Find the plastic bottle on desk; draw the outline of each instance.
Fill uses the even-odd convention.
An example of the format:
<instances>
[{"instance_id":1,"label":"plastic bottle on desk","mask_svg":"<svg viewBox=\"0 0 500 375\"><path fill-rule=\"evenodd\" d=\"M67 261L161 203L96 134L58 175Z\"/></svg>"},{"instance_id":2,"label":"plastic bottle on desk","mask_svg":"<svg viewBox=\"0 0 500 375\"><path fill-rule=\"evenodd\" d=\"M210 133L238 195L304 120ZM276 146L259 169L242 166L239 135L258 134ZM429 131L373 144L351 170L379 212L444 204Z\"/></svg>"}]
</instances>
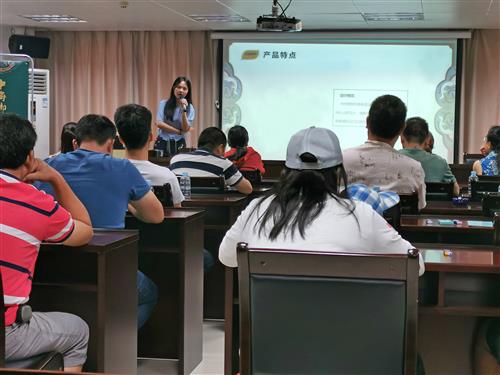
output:
<instances>
[{"instance_id":1,"label":"plastic bottle on desk","mask_svg":"<svg viewBox=\"0 0 500 375\"><path fill-rule=\"evenodd\" d=\"M476 171L471 171L470 175L468 179L468 193L469 197L472 197L472 183L473 181L476 182L479 180Z\"/></svg>"},{"instance_id":2,"label":"plastic bottle on desk","mask_svg":"<svg viewBox=\"0 0 500 375\"><path fill-rule=\"evenodd\" d=\"M190 198L191 196L191 181L190 177L187 172L182 173L182 174L180 178L180 187L181 191L185 198Z\"/></svg>"}]
</instances>

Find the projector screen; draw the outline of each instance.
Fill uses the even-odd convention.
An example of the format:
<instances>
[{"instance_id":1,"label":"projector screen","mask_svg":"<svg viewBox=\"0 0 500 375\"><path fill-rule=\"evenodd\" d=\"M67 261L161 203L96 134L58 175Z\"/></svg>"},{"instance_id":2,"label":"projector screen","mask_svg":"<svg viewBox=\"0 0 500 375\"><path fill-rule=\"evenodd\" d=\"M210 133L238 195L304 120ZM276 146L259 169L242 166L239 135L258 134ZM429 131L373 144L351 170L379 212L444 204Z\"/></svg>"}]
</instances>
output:
<instances>
[{"instance_id":1,"label":"projector screen","mask_svg":"<svg viewBox=\"0 0 500 375\"><path fill-rule=\"evenodd\" d=\"M386 94L396 95L406 103L409 117L418 116L426 120L435 139L434 152L453 163L455 122L456 70L456 58L457 40L373 40L341 41L328 43L248 41L225 40L223 57L222 128L225 132L233 125L242 125L249 131L250 145L255 148L265 160L284 160L288 141L295 132L309 126L331 128L338 136L343 149L360 145L367 140L366 119L371 102L378 96ZM395 147L399 149L401 145L399 140Z\"/></svg>"}]
</instances>

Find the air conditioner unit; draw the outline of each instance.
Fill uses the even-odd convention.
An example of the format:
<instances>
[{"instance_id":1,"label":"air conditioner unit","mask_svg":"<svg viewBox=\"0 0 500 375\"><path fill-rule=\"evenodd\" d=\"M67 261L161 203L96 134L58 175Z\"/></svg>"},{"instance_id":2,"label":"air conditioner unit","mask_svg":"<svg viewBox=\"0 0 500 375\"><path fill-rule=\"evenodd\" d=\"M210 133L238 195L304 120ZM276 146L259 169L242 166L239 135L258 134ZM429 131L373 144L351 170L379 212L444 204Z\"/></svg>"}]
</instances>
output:
<instances>
[{"instance_id":1,"label":"air conditioner unit","mask_svg":"<svg viewBox=\"0 0 500 375\"><path fill-rule=\"evenodd\" d=\"M31 115L31 120L35 128L37 135L37 141L35 147L35 155L37 158L44 159L48 157L50 152L50 105L49 96L50 92L49 85L49 70L43 69L33 69L33 80L31 74L29 77L28 103L28 110ZM34 88L33 102L31 95L31 88Z\"/></svg>"}]
</instances>

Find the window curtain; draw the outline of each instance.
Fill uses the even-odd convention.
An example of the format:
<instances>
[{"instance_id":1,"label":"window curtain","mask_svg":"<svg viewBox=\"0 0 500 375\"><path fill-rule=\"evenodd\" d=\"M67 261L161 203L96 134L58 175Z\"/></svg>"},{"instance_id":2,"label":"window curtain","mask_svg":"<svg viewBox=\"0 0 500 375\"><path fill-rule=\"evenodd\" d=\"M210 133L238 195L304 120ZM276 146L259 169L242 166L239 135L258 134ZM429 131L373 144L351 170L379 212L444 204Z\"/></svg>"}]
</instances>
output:
<instances>
[{"instance_id":1,"label":"window curtain","mask_svg":"<svg viewBox=\"0 0 500 375\"><path fill-rule=\"evenodd\" d=\"M171 85L177 76L186 76L191 79L193 104L196 110L196 118L193 124L194 130L189 133L188 146L196 146L198 135L206 127L218 124L218 114L213 101L218 98L218 81L216 64L217 46L216 42L211 40L208 32L192 31L179 32L169 31L97 31L95 32L52 32L45 34L51 37L51 50L49 59L46 65L51 72L51 100L52 106L51 125L52 152L57 151L60 143L59 138L63 124L70 121L77 121L85 114L93 113L106 115L112 120L116 108L121 105L131 103L141 104L150 109L155 119L160 99L169 98Z\"/></svg>"},{"instance_id":2,"label":"window curtain","mask_svg":"<svg viewBox=\"0 0 500 375\"><path fill-rule=\"evenodd\" d=\"M478 153L484 137L491 126L500 124L500 30L496 29L489 30L475 30L471 39L465 41L464 49L461 109L461 126L462 151L473 153Z\"/></svg>"}]
</instances>

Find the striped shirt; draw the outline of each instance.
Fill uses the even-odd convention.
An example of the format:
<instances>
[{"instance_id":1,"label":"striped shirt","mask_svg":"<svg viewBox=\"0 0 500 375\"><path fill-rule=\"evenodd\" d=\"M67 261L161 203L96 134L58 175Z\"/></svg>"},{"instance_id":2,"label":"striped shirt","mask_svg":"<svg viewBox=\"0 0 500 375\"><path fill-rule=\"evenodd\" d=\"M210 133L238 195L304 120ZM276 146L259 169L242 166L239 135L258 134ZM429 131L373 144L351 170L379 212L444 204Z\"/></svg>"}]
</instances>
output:
<instances>
[{"instance_id":1,"label":"striped shirt","mask_svg":"<svg viewBox=\"0 0 500 375\"><path fill-rule=\"evenodd\" d=\"M74 222L69 213L63 208L50 196L30 185L22 182L12 175L0 170L0 264L3 284L4 302L6 306L5 319L5 326L13 324L15 320L18 305L28 301L32 282L32 277L41 241L61 242L67 239L71 234L74 228Z\"/></svg>"},{"instance_id":2,"label":"striped shirt","mask_svg":"<svg viewBox=\"0 0 500 375\"><path fill-rule=\"evenodd\" d=\"M186 171L190 177L217 177L222 175L224 176L226 185L233 186L237 184L242 180L243 176L230 160L220 156L217 156L207 149L201 148L189 153L176 154L170 161L170 168L176 175L180 175Z\"/></svg>"}]
</instances>

